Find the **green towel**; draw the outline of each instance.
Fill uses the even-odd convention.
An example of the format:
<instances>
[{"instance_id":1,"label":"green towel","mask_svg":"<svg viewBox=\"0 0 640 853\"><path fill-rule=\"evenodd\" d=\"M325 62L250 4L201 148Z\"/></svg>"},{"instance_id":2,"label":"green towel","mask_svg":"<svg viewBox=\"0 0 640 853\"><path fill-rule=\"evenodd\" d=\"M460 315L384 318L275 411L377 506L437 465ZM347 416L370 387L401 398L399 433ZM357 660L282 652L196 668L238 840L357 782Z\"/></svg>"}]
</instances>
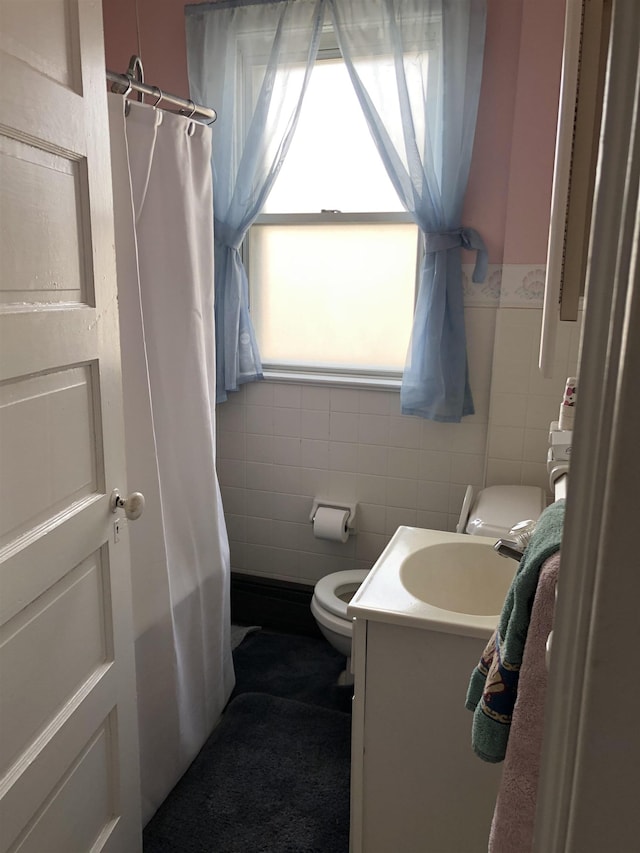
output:
<instances>
[{"instance_id":1,"label":"green towel","mask_svg":"<svg viewBox=\"0 0 640 853\"><path fill-rule=\"evenodd\" d=\"M560 500L546 508L541 515L521 561L504 603L499 623L470 679L465 706L474 713L472 728L472 746L477 755L485 761L496 763L504 759L517 692L518 680L539 573L545 560L559 550L563 532L565 501Z\"/></svg>"}]
</instances>

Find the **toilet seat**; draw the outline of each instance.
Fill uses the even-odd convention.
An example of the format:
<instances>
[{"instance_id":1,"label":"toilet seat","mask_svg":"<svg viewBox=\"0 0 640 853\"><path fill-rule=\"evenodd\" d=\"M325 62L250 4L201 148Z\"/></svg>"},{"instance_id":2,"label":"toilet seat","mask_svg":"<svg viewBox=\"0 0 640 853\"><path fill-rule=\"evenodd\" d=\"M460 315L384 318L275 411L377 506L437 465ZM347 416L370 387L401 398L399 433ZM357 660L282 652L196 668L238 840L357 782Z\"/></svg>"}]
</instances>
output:
<instances>
[{"instance_id":1,"label":"toilet seat","mask_svg":"<svg viewBox=\"0 0 640 853\"><path fill-rule=\"evenodd\" d=\"M325 576L316 583L314 591L314 597L318 605L325 610L343 620L349 621L347 613L348 601L343 601L339 596L349 592L355 592L368 574L368 570L352 570L333 573Z\"/></svg>"}]
</instances>

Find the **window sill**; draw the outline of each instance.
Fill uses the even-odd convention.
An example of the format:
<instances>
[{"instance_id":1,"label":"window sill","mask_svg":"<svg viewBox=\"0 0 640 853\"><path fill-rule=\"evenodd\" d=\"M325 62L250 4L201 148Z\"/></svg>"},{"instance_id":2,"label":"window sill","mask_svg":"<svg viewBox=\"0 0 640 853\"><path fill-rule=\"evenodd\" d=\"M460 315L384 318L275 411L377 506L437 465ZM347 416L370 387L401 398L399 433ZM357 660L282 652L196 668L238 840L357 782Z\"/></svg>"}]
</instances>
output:
<instances>
[{"instance_id":1,"label":"window sill","mask_svg":"<svg viewBox=\"0 0 640 853\"><path fill-rule=\"evenodd\" d=\"M288 370L270 369L263 369L264 380L281 383L291 383L339 387L346 387L356 389L399 391L402 381L400 377L371 376L360 374L342 374L320 373Z\"/></svg>"}]
</instances>

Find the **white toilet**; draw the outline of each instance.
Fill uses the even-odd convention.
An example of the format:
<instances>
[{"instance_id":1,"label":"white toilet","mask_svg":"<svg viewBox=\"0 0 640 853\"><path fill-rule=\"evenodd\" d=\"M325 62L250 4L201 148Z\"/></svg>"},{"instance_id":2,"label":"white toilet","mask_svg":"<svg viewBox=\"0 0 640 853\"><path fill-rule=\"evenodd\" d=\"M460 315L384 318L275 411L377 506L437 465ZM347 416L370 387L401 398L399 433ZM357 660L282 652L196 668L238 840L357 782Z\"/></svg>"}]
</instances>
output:
<instances>
[{"instance_id":1,"label":"white toilet","mask_svg":"<svg viewBox=\"0 0 640 853\"><path fill-rule=\"evenodd\" d=\"M316 583L311 604L311 610L322 633L332 646L349 659L351 651L352 624L347 615L347 606L353 596L368 574L368 570L354 570L337 572L325 576Z\"/></svg>"},{"instance_id":2,"label":"white toilet","mask_svg":"<svg viewBox=\"0 0 640 853\"><path fill-rule=\"evenodd\" d=\"M478 492L474 499L472 487L468 487L463 504L457 531L475 535L482 535L498 539L507 537L511 528L520 521L538 518L545 506L545 496L542 488L526 486L491 486ZM368 570L354 570L333 573L325 576L316 583L311 604L311 610L322 633L332 646L349 659L351 651L352 622L347 616L347 605L368 574ZM349 663L347 659L347 667L340 679L342 683L348 683Z\"/></svg>"}]
</instances>

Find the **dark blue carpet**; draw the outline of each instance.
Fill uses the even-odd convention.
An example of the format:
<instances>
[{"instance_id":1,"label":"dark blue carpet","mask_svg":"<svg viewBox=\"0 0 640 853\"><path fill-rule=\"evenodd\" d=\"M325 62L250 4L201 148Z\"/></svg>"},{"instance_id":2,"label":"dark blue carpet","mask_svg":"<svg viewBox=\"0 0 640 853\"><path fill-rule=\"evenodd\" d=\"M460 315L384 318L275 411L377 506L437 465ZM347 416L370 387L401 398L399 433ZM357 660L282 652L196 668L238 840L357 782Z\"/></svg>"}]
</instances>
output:
<instances>
[{"instance_id":1,"label":"dark blue carpet","mask_svg":"<svg viewBox=\"0 0 640 853\"><path fill-rule=\"evenodd\" d=\"M345 662L324 640L262 631L248 636L234 653L237 685L223 718L183 778L147 826L144 833L144 853L348 853L349 809L350 715L342 709L350 706L351 689L337 687L335 682Z\"/></svg>"},{"instance_id":2,"label":"dark blue carpet","mask_svg":"<svg viewBox=\"0 0 640 853\"><path fill-rule=\"evenodd\" d=\"M345 658L335 650L324 638L260 631L246 637L233 654L236 682L233 697L245 692L260 692L280 697L294 699L321 707L350 713L353 688L337 686L337 681L345 666Z\"/></svg>"}]
</instances>

